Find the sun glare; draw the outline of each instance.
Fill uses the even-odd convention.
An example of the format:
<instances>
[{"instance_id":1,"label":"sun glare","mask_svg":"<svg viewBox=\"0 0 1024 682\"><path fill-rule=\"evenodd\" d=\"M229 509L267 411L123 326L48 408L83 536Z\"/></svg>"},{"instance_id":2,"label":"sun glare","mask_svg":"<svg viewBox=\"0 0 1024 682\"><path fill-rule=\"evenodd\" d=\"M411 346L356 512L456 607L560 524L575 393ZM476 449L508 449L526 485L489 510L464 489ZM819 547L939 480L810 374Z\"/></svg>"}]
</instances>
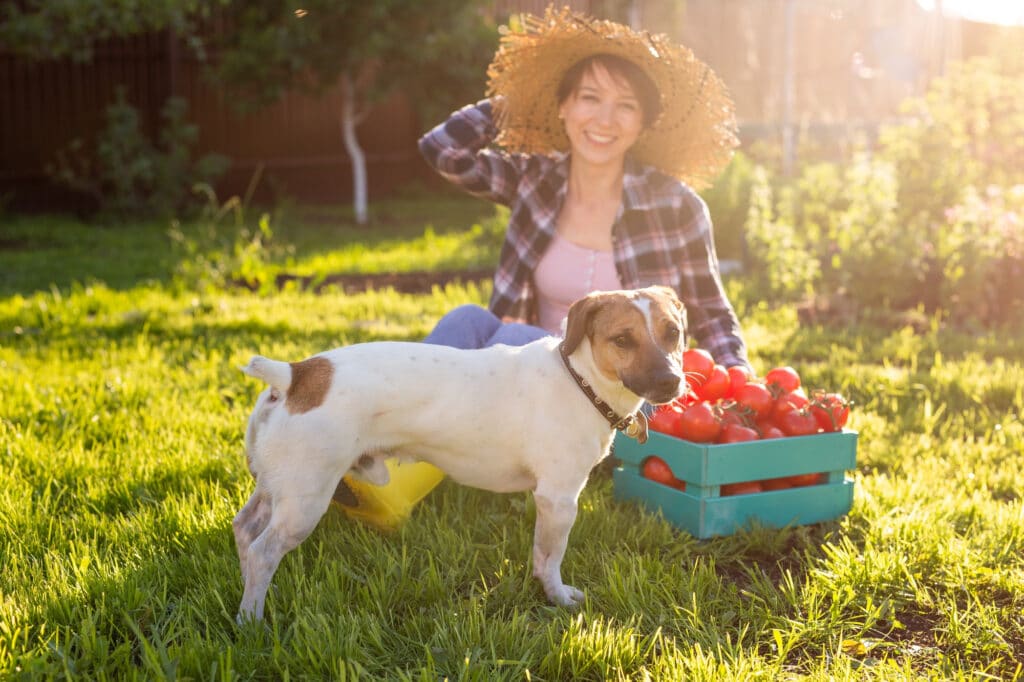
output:
<instances>
[{"instance_id":1,"label":"sun glare","mask_svg":"<svg viewBox=\"0 0 1024 682\"><path fill-rule=\"evenodd\" d=\"M935 11L940 4L945 16L960 17L971 21L1008 26L1024 26L1024 3L1019 0L940 0L917 0L917 4L926 11Z\"/></svg>"}]
</instances>

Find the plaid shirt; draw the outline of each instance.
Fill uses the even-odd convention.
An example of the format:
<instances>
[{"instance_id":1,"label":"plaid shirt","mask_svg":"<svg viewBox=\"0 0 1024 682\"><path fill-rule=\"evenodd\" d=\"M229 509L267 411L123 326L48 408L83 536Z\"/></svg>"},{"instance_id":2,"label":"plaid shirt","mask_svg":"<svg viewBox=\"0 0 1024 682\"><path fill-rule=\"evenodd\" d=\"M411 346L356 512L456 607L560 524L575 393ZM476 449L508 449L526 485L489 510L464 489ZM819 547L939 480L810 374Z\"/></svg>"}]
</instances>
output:
<instances>
[{"instance_id":1,"label":"plaid shirt","mask_svg":"<svg viewBox=\"0 0 1024 682\"><path fill-rule=\"evenodd\" d=\"M725 294L720 277L709 213L703 200L685 184L627 157L623 182L623 202L612 228L614 258L619 278L624 288L639 288L655 284L672 286L686 307L690 334L724 366L749 365L737 318ZM418 145L424 157L444 178L472 194L511 207L510 220L495 276L490 310L499 317L535 323L536 293L532 274L555 233L556 221L568 188L569 162L568 154L534 155L506 153L490 146L497 132L488 99L459 110L421 138Z\"/></svg>"}]
</instances>

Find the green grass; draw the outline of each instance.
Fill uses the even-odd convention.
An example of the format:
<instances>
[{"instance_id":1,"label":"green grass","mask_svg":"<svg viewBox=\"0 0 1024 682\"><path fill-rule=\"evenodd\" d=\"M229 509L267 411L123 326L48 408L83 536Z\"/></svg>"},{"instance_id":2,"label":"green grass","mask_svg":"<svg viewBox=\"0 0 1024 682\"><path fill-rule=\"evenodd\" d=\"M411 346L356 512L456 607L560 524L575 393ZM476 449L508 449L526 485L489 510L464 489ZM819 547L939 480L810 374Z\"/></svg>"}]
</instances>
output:
<instances>
[{"instance_id":1,"label":"green grass","mask_svg":"<svg viewBox=\"0 0 1024 682\"><path fill-rule=\"evenodd\" d=\"M234 625L242 588L229 524L253 487L241 453L244 424L260 386L237 370L254 352L295 360L333 345L378 339L418 339L453 304L486 301L487 290L453 285L427 294L264 292L189 287L187 255L171 247L164 226L97 227L51 218L7 220L0 228L0 436L0 678L187 679L737 679L1021 679L1024 656L1024 423L1024 350L1020 335L994 332L977 339L937 325L917 334L908 329L798 327L795 311L758 305L739 281L730 281L758 369L784 362L799 368L807 384L842 389L857 401L850 425L860 432L854 510L839 522L785 530L757 529L701 543L630 504L614 501L608 465L599 466L583 494L564 569L566 580L586 590L587 602L578 614L549 607L529 571L533 507L528 495L490 495L443 482L396 534L382 535L331 510L311 538L282 562L269 595L267 627ZM404 217L363 229L336 227L321 219L274 217L277 260L247 262L250 269L363 267L365 253L382 269L455 263L475 247L474 264L494 256L487 213L476 203L377 207ZM460 237L459 222L484 224L477 236ZM184 228L202 245L202 228Z\"/></svg>"}]
</instances>

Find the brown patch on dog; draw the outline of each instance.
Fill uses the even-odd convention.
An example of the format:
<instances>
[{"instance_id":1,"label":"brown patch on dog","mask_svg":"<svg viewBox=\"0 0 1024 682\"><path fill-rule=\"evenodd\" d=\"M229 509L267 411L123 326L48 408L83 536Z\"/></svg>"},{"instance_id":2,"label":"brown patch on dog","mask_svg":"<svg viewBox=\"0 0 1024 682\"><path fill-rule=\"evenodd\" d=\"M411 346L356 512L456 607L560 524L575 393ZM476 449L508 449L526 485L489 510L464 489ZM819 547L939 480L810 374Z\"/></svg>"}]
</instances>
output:
<instances>
[{"instance_id":1,"label":"brown patch on dog","mask_svg":"<svg viewBox=\"0 0 1024 682\"><path fill-rule=\"evenodd\" d=\"M331 385L334 368L330 361L322 357L315 357L296 363L291 363L292 379L288 389L285 404L289 414L305 413L323 404L328 390Z\"/></svg>"}]
</instances>

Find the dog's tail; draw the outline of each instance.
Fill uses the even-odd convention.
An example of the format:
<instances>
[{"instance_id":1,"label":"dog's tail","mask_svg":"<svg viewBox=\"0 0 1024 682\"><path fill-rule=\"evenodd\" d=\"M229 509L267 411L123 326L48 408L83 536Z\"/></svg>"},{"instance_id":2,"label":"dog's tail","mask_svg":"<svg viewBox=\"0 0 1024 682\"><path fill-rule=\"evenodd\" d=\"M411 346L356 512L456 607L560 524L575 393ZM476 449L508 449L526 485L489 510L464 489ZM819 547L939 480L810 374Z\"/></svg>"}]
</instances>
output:
<instances>
[{"instance_id":1,"label":"dog's tail","mask_svg":"<svg viewBox=\"0 0 1024 682\"><path fill-rule=\"evenodd\" d=\"M273 387L283 392L287 392L292 380L292 369L290 363L272 360L262 356L257 355L252 357L248 364L240 369L247 375L261 379Z\"/></svg>"}]
</instances>

